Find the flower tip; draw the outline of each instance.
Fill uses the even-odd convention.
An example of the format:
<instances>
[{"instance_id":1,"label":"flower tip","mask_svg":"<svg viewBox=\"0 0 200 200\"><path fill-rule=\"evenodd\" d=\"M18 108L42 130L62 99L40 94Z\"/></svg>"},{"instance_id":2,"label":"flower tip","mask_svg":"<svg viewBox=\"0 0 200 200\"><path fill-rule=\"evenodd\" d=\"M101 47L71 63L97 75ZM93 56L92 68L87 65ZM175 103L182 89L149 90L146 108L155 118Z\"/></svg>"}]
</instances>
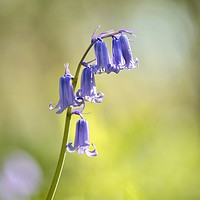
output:
<instances>
[{"instance_id":1,"label":"flower tip","mask_svg":"<svg viewBox=\"0 0 200 200\"><path fill-rule=\"evenodd\" d=\"M139 60L136 56L135 60L135 64L134 62L135 67L139 67Z\"/></svg>"},{"instance_id":2,"label":"flower tip","mask_svg":"<svg viewBox=\"0 0 200 200\"><path fill-rule=\"evenodd\" d=\"M95 147L94 143L90 144L92 145L95 151L96 151L96 145Z\"/></svg>"},{"instance_id":3,"label":"flower tip","mask_svg":"<svg viewBox=\"0 0 200 200\"><path fill-rule=\"evenodd\" d=\"M64 64L65 70L66 75L67 74L70 73L69 68L68 70L69 64L67 63Z\"/></svg>"},{"instance_id":4,"label":"flower tip","mask_svg":"<svg viewBox=\"0 0 200 200\"><path fill-rule=\"evenodd\" d=\"M52 110L54 109L52 105L54 104L51 102L49 104L49 109Z\"/></svg>"},{"instance_id":5,"label":"flower tip","mask_svg":"<svg viewBox=\"0 0 200 200\"><path fill-rule=\"evenodd\" d=\"M56 114L60 114L65 110L63 109L58 109L60 110L56 111Z\"/></svg>"},{"instance_id":6,"label":"flower tip","mask_svg":"<svg viewBox=\"0 0 200 200\"><path fill-rule=\"evenodd\" d=\"M67 62L65 65L64 63L65 71L65 76L69 76L69 77L73 78L73 77L70 72L69 68L69 64Z\"/></svg>"},{"instance_id":7,"label":"flower tip","mask_svg":"<svg viewBox=\"0 0 200 200\"><path fill-rule=\"evenodd\" d=\"M71 153L76 151L77 149L77 148L72 146L72 142L71 142L67 144L66 147L67 151Z\"/></svg>"},{"instance_id":8,"label":"flower tip","mask_svg":"<svg viewBox=\"0 0 200 200\"><path fill-rule=\"evenodd\" d=\"M98 153L94 144L92 142L92 145L94 149L95 150L91 150L91 151L88 149L85 150L86 155L90 157L95 157L99 154Z\"/></svg>"},{"instance_id":9,"label":"flower tip","mask_svg":"<svg viewBox=\"0 0 200 200\"><path fill-rule=\"evenodd\" d=\"M97 38L94 36L100 27L100 25L98 25L93 32L91 39L92 44Z\"/></svg>"}]
</instances>

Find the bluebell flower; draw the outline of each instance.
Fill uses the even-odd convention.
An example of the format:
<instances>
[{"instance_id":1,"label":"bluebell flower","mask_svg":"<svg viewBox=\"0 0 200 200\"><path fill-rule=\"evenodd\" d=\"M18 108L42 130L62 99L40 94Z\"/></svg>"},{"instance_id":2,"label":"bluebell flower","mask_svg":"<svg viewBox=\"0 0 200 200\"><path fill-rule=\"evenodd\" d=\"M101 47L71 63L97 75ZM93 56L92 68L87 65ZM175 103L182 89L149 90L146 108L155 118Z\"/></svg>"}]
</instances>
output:
<instances>
[{"instance_id":1,"label":"bluebell flower","mask_svg":"<svg viewBox=\"0 0 200 200\"><path fill-rule=\"evenodd\" d=\"M77 122L76 127L76 131L74 143L74 147L71 142L66 145L67 149L69 152L73 152L77 151L78 154L82 154L87 153L85 154L91 157L97 156L98 154L96 150L96 149L92 143L94 150L89 150L90 145L89 134L89 130L87 121L83 119L81 119Z\"/></svg>"},{"instance_id":2,"label":"bluebell flower","mask_svg":"<svg viewBox=\"0 0 200 200\"><path fill-rule=\"evenodd\" d=\"M113 70L115 73L119 73L119 71L125 67L125 61L122 54L122 48L121 43L119 39L117 37L113 36L112 45L112 64Z\"/></svg>"},{"instance_id":3,"label":"bluebell flower","mask_svg":"<svg viewBox=\"0 0 200 200\"><path fill-rule=\"evenodd\" d=\"M121 50L123 57L125 61L125 68L127 69L131 69L137 67L138 67L138 59L136 58L135 62L133 59L132 52L128 37L124 34L120 34L122 35L119 38L119 40L121 44Z\"/></svg>"},{"instance_id":4,"label":"bluebell flower","mask_svg":"<svg viewBox=\"0 0 200 200\"><path fill-rule=\"evenodd\" d=\"M86 64L88 63L83 63L86 67L83 69L81 79L81 84L80 89L76 92L77 97L81 97L85 99L85 101L100 103L101 103L104 96L105 95L101 92L99 92L97 93L96 89L95 78L93 72L92 74L92 69Z\"/></svg>"},{"instance_id":5,"label":"bluebell flower","mask_svg":"<svg viewBox=\"0 0 200 200\"><path fill-rule=\"evenodd\" d=\"M75 105L75 99L74 90L72 85L72 81L70 80L74 77L70 74L69 68L68 70L68 65L65 65L66 71L64 76L60 77L59 82L59 98L60 96L58 103L55 107L52 107L52 101L49 106L49 107L51 110L58 109L57 114L61 114L65 109L71 106Z\"/></svg>"},{"instance_id":6,"label":"bluebell flower","mask_svg":"<svg viewBox=\"0 0 200 200\"><path fill-rule=\"evenodd\" d=\"M94 47L94 48L96 59L96 64L93 68L93 73L98 74L103 72L110 73L112 71L111 68L111 64L109 55L107 47L105 43L105 42L100 39L99 39L95 42Z\"/></svg>"}]
</instances>

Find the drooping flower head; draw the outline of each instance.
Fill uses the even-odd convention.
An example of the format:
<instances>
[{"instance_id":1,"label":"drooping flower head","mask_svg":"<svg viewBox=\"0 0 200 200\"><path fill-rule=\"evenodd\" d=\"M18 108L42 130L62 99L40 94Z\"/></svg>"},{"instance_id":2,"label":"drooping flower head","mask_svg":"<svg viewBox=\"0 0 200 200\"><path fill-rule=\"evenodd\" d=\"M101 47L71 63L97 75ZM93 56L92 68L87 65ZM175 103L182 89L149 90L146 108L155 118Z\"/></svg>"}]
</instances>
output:
<instances>
[{"instance_id":1,"label":"drooping flower head","mask_svg":"<svg viewBox=\"0 0 200 200\"><path fill-rule=\"evenodd\" d=\"M119 73L120 70L124 68L125 64L125 61L122 54L122 50L121 43L119 39L117 37L113 36L112 39L113 37L112 44L112 57L113 71L116 71L114 72Z\"/></svg>"},{"instance_id":2,"label":"drooping flower head","mask_svg":"<svg viewBox=\"0 0 200 200\"><path fill-rule=\"evenodd\" d=\"M123 57L125 61L125 68L127 69L131 69L137 67L138 67L138 61L137 57L135 62L133 59L132 52L128 37L124 34L121 34L120 38L119 36L119 41L121 45L121 50Z\"/></svg>"},{"instance_id":3,"label":"drooping flower head","mask_svg":"<svg viewBox=\"0 0 200 200\"><path fill-rule=\"evenodd\" d=\"M49 106L49 107L51 110L58 109L56 113L59 114L61 114L64 110L70 106L74 105L75 103L75 97L73 88L71 80L73 77L70 73L69 68L68 70L68 66L66 63L65 68L65 72L64 76L60 77L59 82L59 99L58 104L54 107L52 107L52 101Z\"/></svg>"},{"instance_id":4,"label":"drooping flower head","mask_svg":"<svg viewBox=\"0 0 200 200\"><path fill-rule=\"evenodd\" d=\"M104 95L102 92L98 92L98 94L96 90L95 78L93 73L91 67L89 67L87 63L83 63L83 64L85 67L82 72L81 81L81 86L77 93L76 94L79 98L79 96L85 99L85 101L94 102L98 103L102 102Z\"/></svg>"},{"instance_id":5,"label":"drooping flower head","mask_svg":"<svg viewBox=\"0 0 200 200\"><path fill-rule=\"evenodd\" d=\"M121 70L126 69L131 69L137 67L138 67L138 61L137 57L134 62L131 48L128 37L124 33L130 34L134 36L132 31L127 30L123 29L118 31L119 32L114 32L113 30L104 32L95 37L94 34L99 27L96 28L94 32L92 37L92 41L94 44L94 48L96 59L96 64L92 68L93 73L98 74L99 74L103 72L109 73L108 74L112 72L117 73ZM105 43L102 39L106 37L107 36L109 36L113 38L112 45L112 61L111 63L110 59L107 47Z\"/></svg>"},{"instance_id":6,"label":"drooping flower head","mask_svg":"<svg viewBox=\"0 0 200 200\"><path fill-rule=\"evenodd\" d=\"M94 150L89 150L90 145L89 132L88 124L86 120L82 119L81 119L77 122L76 127L76 132L75 134L74 147L71 142L66 145L67 149L69 152L73 152L77 151L78 154L82 154L86 153L89 157L93 157L98 155L98 154L95 147L94 148ZM93 144L91 145L95 146Z\"/></svg>"},{"instance_id":7,"label":"drooping flower head","mask_svg":"<svg viewBox=\"0 0 200 200\"><path fill-rule=\"evenodd\" d=\"M95 74L99 74L100 73L105 72L109 74L111 71L111 65L110 58L107 47L105 43L105 42L100 39L99 39L95 42L94 47L94 48L96 59L96 64L93 69L93 71Z\"/></svg>"}]
</instances>

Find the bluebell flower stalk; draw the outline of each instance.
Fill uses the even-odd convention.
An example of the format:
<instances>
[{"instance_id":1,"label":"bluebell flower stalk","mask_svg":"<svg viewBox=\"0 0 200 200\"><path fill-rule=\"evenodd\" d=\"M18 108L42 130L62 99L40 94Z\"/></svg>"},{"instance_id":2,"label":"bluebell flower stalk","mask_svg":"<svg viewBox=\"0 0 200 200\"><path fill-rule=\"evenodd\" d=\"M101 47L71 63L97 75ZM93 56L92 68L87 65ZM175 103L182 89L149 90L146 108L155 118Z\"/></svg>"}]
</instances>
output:
<instances>
[{"instance_id":1,"label":"bluebell flower stalk","mask_svg":"<svg viewBox=\"0 0 200 200\"><path fill-rule=\"evenodd\" d=\"M70 152L75 152L75 151L79 154L85 154L91 157L97 156L97 152L95 147L92 143L94 149L90 151L90 143L88 123L83 117L83 111L85 107L85 101L100 103L104 96L102 92L96 92L95 74L100 74L104 72L108 74L112 72L117 73L121 70L126 69L131 69L138 66L138 60L133 61L132 53L128 38L124 33L132 34L132 32L125 30L121 30L114 32L113 30L104 32L94 37L96 29L92 36L91 42L89 46L81 58L76 70L74 78L69 71L67 64L66 69L64 76L60 77L59 82L59 99L58 104L54 107L52 107L52 102L50 105L50 109L58 109L56 113L60 114L66 109L67 109L65 121L65 125L62 143L59 158L53 179L47 196L46 200L53 200L56 191L63 167L65 159L66 153L66 149ZM77 122L74 143L73 145L70 141L67 145L67 143L71 118L73 114L79 115L82 118ZM93 46L94 46L96 60L94 64L90 65L84 61L88 53ZM112 61L110 58L108 50L106 44L103 40L104 38L108 38L113 37L112 56ZM75 94L75 92L80 72L83 65L84 67L83 72L82 72L80 88ZM75 107L79 107L78 109Z\"/></svg>"}]
</instances>

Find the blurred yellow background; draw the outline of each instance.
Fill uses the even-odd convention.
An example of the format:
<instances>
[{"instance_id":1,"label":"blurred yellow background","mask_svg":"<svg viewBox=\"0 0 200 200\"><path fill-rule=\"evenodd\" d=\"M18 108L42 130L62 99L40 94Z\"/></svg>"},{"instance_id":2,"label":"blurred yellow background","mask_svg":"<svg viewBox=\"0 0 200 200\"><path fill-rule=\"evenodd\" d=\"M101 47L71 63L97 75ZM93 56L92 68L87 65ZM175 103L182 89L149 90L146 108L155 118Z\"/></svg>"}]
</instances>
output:
<instances>
[{"instance_id":1,"label":"blurred yellow background","mask_svg":"<svg viewBox=\"0 0 200 200\"><path fill-rule=\"evenodd\" d=\"M64 72L64 63L69 63L70 70L73 75L79 61L89 44L92 33L96 26L101 25L99 32L122 29L135 30L136 39L131 44L134 56L139 57L140 67L130 71L121 71L118 75L112 74L104 74L96 76L97 91L102 91L105 95L103 102L99 104L87 104L86 111L92 114L84 115L89 124L91 140L97 148L99 155L95 158L89 158L85 155L67 154L63 173L56 193L55 200L200 200L200 167L199 96L200 81L199 77L200 49L200 1L196 0L168 0L140 0L109 1L75 0L14 0L10 1L0 0L0 92L1 96L0 111L0 199L5 200L29 199L34 200L45 199L58 159L62 138L65 114L58 115L48 109L49 102L57 103L58 97L58 79ZM4 193L12 193L10 184L6 184L8 166L15 166L19 176L14 186L19 184L24 168L29 172L27 177L37 183L35 187L24 189L30 193L22 191L18 197L11 197ZM33 179L32 170L28 171L26 162L23 167L15 162L28 159L30 164L36 172L37 178ZM69 140L73 141L75 126L78 116L73 116ZM92 49L86 60L87 62L95 57ZM109 47L112 40L106 38Z\"/></svg>"}]
</instances>

